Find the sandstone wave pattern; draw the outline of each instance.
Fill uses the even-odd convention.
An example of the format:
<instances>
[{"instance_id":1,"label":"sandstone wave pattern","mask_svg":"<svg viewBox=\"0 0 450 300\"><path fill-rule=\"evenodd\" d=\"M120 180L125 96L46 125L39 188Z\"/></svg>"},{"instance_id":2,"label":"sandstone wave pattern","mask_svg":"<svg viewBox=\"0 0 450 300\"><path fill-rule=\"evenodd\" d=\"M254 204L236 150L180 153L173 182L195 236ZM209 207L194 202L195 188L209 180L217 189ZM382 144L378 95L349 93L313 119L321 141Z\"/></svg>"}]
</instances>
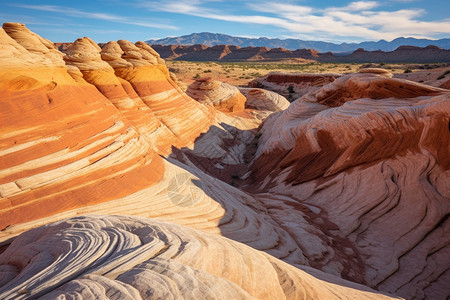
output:
<instances>
[{"instance_id":1,"label":"sandstone wave pattern","mask_svg":"<svg viewBox=\"0 0 450 300\"><path fill-rule=\"evenodd\" d=\"M299 99L289 103L284 96L261 88L238 88L209 79L196 81L185 93L158 53L144 42L114 41L99 45L87 37L57 47L18 23L5 23L0 30L0 284L0 299L102 298L107 299L212 299L379 299L403 297L409 299L445 299L450 296L449 281L450 142L449 138L450 94L448 90L394 78L389 72L377 69L346 75L275 75L274 86L293 85ZM218 47L212 55L228 50Z\"/></svg>"},{"instance_id":2,"label":"sandstone wave pattern","mask_svg":"<svg viewBox=\"0 0 450 300\"><path fill-rule=\"evenodd\" d=\"M31 230L18 237L4 253L0 254L0 264L4 275L1 279L0 295L2 299L26 299L30 297L42 299L100 298L105 299L221 299L300 299L320 297L324 299L393 299L360 285L352 284L353 288L341 287L327 281L317 279L306 272L282 262L264 253L214 234L207 234L169 223L137 217L91 216L68 219ZM339 284L340 278L333 278Z\"/></svg>"},{"instance_id":3,"label":"sandstone wave pattern","mask_svg":"<svg viewBox=\"0 0 450 300\"><path fill-rule=\"evenodd\" d=\"M216 109L223 112L235 112L244 110L246 98L243 96L237 88L229 84L217 81L208 77L198 79L188 87L186 91L187 95L205 105L212 106Z\"/></svg>"},{"instance_id":4,"label":"sandstone wave pattern","mask_svg":"<svg viewBox=\"0 0 450 300\"><path fill-rule=\"evenodd\" d=\"M355 75L346 75L314 92L309 93L292 103L287 110L271 115L263 125L252 173L248 178L263 191L299 198L300 203L316 206L326 211L329 220L336 224L337 236L344 237L353 244L365 263L365 282L371 286L410 298L442 299L448 296L449 290L447 286L449 267L449 231L450 192L449 185L450 149L449 144L450 91L399 79L391 79L392 75L383 70L374 69ZM334 251L348 251L335 246Z\"/></svg>"}]
</instances>

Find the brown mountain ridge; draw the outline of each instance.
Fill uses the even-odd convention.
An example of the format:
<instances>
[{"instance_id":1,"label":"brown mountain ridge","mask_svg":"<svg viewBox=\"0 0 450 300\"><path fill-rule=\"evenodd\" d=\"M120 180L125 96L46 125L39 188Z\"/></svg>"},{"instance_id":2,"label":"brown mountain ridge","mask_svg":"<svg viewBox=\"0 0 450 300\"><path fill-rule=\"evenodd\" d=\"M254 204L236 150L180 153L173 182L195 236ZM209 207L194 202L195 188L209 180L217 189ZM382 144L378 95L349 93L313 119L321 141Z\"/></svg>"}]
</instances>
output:
<instances>
[{"instance_id":1,"label":"brown mountain ridge","mask_svg":"<svg viewBox=\"0 0 450 300\"><path fill-rule=\"evenodd\" d=\"M218 45L210 47L200 44L190 46L178 45L151 45L164 59L169 60L196 61L268 61L290 59L301 59L312 60L320 62L343 62L348 63L353 62L357 63L380 62L398 63L403 62L425 63L434 62L450 62L450 50L446 50L436 46L419 47L411 46L400 46L396 50L385 52L380 50L374 51L367 51L361 48L347 55L337 55L331 52L321 53L312 49L298 49L293 51L283 48L253 47L244 47L225 45Z\"/></svg>"}]
</instances>

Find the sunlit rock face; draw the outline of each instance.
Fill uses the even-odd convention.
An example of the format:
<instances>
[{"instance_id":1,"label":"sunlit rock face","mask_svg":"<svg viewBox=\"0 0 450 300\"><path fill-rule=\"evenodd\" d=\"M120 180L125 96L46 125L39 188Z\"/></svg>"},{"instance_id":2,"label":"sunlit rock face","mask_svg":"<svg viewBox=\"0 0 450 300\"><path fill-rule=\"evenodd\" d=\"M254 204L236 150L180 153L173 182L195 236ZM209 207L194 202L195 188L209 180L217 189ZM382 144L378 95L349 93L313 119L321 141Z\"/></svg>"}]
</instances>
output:
<instances>
[{"instance_id":1,"label":"sunlit rock face","mask_svg":"<svg viewBox=\"0 0 450 300\"><path fill-rule=\"evenodd\" d=\"M247 108L251 108L263 111L267 111L274 112L281 111L288 108L290 102L286 100L283 96L274 92L268 91L263 89L251 88L239 88L239 90L247 99L245 104Z\"/></svg>"},{"instance_id":2,"label":"sunlit rock face","mask_svg":"<svg viewBox=\"0 0 450 300\"><path fill-rule=\"evenodd\" d=\"M337 225L338 236L347 238L354 244L365 266L365 280L368 285L409 298L422 298L435 299L447 294L449 234L450 191L449 182L450 155L448 127L450 114L450 91L399 79L392 79L390 74L377 70L367 70L363 73L344 76L316 91L305 95L290 105L288 109L270 116L263 125L256 155L248 180L261 191L290 195L298 198L301 203L319 207L325 211L330 221ZM338 252L346 252L337 244L333 249Z\"/></svg>"},{"instance_id":3,"label":"sunlit rock face","mask_svg":"<svg viewBox=\"0 0 450 300\"><path fill-rule=\"evenodd\" d=\"M252 138L260 120L247 113L243 118L224 114L203 105L181 92L172 80L162 60L146 45L124 41L108 43L101 49L87 37L79 39L67 47L64 54L42 44L41 39L20 24L6 24L5 27L19 28L22 32L20 41L13 40L4 30L0 30L2 47L14 56L0 54L2 68L0 85L3 105L2 116L0 187L0 239L5 240L27 229L67 217L92 213L137 215L147 217L156 217L210 232L218 233L295 262L306 262L287 232L277 226L267 213L261 214L253 209L257 202L254 197L209 176L196 167L160 157L172 153L172 146L189 149L198 157L215 157L219 152L219 158L230 164L239 163L240 151L246 150L239 143ZM229 153L222 141L238 131L242 132L242 138ZM223 136L213 137L214 128L223 128ZM196 141L203 131L205 138L200 142Z\"/></svg>"},{"instance_id":4,"label":"sunlit rock face","mask_svg":"<svg viewBox=\"0 0 450 300\"><path fill-rule=\"evenodd\" d=\"M237 88L229 84L213 80L209 78L202 78L198 79L189 86L186 92L189 96L206 105L211 106L222 112L236 112L244 110L246 99Z\"/></svg>"},{"instance_id":5,"label":"sunlit rock face","mask_svg":"<svg viewBox=\"0 0 450 300\"><path fill-rule=\"evenodd\" d=\"M165 173L164 160L157 154L168 154L172 146L181 147L193 144L196 137L214 122L216 112L203 106L183 93L174 85L162 60L148 45L139 42L135 45L125 41L107 43L103 51L89 38L78 39L67 48L64 54L56 50L51 42L41 38L27 29L23 24L6 23L0 32L2 49L0 56L0 92L2 96L1 166L0 177L0 225L2 229L33 221L28 226L35 226L53 220L58 214L125 197L152 186L163 179ZM132 204L122 206L122 212L130 211Z\"/></svg>"},{"instance_id":6,"label":"sunlit rock face","mask_svg":"<svg viewBox=\"0 0 450 300\"><path fill-rule=\"evenodd\" d=\"M298 73L286 73L270 72L270 73L262 77L252 80L248 85L253 88L261 88L273 91L285 97L291 102L308 93L315 91L339 78L342 74L318 74L310 73L312 74Z\"/></svg>"},{"instance_id":7,"label":"sunlit rock face","mask_svg":"<svg viewBox=\"0 0 450 300\"><path fill-rule=\"evenodd\" d=\"M80 71L69 73L63 59L63 54L52 48L52 44L26 29L24 24L5 24L1 32L2 55L0 61L2 67L0 73L0 92L2 96L1 125L1 149L0 183L1 207L0 218L1 228L45 217L74 208L108 200L132 193L158 180L162 175L162 163L148 142L142 139L136 129L124 115L94 86L84 80ZM160 170L152 173L147 180L138 179L148 170ZM129 178L136 178L135 184L129 185ZM5 48L10 49L9 55L3 55ZM70 74L78 74L77 81Z\"/></svg>"},{"instance_id":8,"label":"sunlit rock face","mask_svg":"<svg viewBox=\"0 0 450 300\"><path fill-rule=\"evenodd\" d=\"M317 85L297 101L290 103L280 95L257 88L239 90L231 87L212 89L211 104L205 105L184 93L157 53L145 43L120 40L99 46L86 37L63 46L60 53L52 43L29 31L23 24L6 23L0 31L0 200L0 299L73 297L126 298L199 298L334 299L381 299L388 296L371 288L410 298L447 298L449 183L449 91L394 78L380 69L344 76Z\"/></svg>"},{"instance_id":9,"label":"sunlit rock face","mask_svg":"<svg viewBox=\"0 0 450 300\"><path fill-rule=\"evenodd\" d=\"M0 284L0 295L2 299L24 299L31 298L52 299L61 298L142 299L186 299L313 299L393 299L363 286L343 281L339 278L323 274L325 280L320 280L304 271L282 262L264 253L214 234L208 234L169 223L144 218L111 216L91 216L68 219L31 230L21 235L0 256ZM341 286L344 282L352 287Z\"/></svg>"}]
</instances>

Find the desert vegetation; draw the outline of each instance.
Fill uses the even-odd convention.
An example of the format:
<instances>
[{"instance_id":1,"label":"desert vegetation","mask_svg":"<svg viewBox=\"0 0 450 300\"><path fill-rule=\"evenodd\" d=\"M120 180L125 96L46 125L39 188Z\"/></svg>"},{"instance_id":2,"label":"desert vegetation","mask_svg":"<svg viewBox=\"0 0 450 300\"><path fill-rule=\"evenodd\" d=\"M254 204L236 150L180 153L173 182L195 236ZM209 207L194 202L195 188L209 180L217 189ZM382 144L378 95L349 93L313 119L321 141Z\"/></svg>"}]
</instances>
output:
<instances>
[{"instance_id":1,"label":"desert vegetation","mask_svg":"<svg viewBox=\"0 0 450 300\"><path fill-rule=\"evenodd\" d=\"M363 68L384 68L395 74L410 73L423 70L443 70L438 73L434 79L443 74L450 65L446 63L423 64L379 63L362 64L360 63L331 63L307 62L301 62L290 60L284 61L260 62L201 62L179 61L166 61L170 71L174 73L180 80L188 84L192 83L196 79L202 77L208 77L235 85L245 85L250 81L254 79L265 75L271 72L296 73L340 73L342 74L353 73Z\"/></svg>"}]
</instances>

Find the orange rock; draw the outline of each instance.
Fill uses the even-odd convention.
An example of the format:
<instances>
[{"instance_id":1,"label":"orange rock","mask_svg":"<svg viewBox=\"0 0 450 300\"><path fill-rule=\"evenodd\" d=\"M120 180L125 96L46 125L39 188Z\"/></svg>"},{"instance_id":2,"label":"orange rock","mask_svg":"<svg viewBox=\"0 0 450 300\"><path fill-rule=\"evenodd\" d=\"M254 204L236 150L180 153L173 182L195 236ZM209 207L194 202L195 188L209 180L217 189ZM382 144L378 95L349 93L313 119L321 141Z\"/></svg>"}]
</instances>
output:
<instances>
[{"instance_id":1,"label":"orange rock","mask_svg":"<svg viewBox=\"0 0 450 300\"><path fill-rule=\"evenodd\" d=\"M363 276L368 285L409 298L437 297L447 289L441 265L446 263L446 253L433 251L450 243L449 237L444 237L444 232L449 225L443 225L450 211L450 193L448 175L450 156L448 126L450 118L450 91L405 80L391 78L390 74L377 70L363 73L346 75L314 92L305 95L291 104L285 111L273 115L265 121L262 127L255 159L246 183L261 192L281 193L290 197L299 197L298 203L311 205L322 210L320 215L327 214L340 231L340 235L350 239L356 247L348 253L361 253L365 270ZM332 247L338 256L347 251L339 247ZM424 274L442 274L431 279ZM285 218L280 212L280 222Z\"/></svg>"},{"instance_id":2,"label":"orange rock","mask_svg":"<svg viewBox=\"0 0 450 300\"><path fill-rule=\"evenodd\" d=\"M211 106L222 112L235 112L244 110L246 98L241 94L239 90L235 87L226 83L219 82L207 77L198 79L189 86L186 92L189 96L195 99L199 102L206 105Z\"/></svg>"},{"instance_id":3,"label":"orange rock","mask_svg":"<svg viewBox=\"0 0 450 300\"><path fill-rule=\"evenodd\" d=\"M315 91L339 78L342 74L318 74L294 73L290 74L275 72L271 72L265 76L253 80L247 85L254 88L263 88L277 93L285 97L290 101L292 101L310 92Z\"/></svg>"},{"instance_id":4,"label":"orange rock","mask_svg":"<svg viewBox=\"0 0 450 300\"><path fill-rule=\"evenodd\" d=\"M2 66L0 73L0 92L2 96L0 154L0 208L0 228L45 217L70 209L113 199L121 195L127 195L154 184L163 174L161 159L145 139L141 138L136 128L96 87L85 82L81 85L69 75L62 59L63 55L50 47L48 42L40 38L20 24L5 24L5 29L11 37L1 30L1 44L12 49L12 57L0 59ZM99 51L91 41L85 38L74 44ZM80 67L88 61L95 66L88 58L94 53L85 51L78 61ZM111 78L103 76L86 76L89 80ZM152 169L152 175L142 175ZM88 67L84 66L83 71L90 72ZM77 53L72 53L72 62L75 58ZM126 184L132 178L133 184ZM102 71L101 75L110 74ZM118 86L122 84L116 79ZM101 61L96 62L102 66Z\"/></svg>"}]
</instances>

